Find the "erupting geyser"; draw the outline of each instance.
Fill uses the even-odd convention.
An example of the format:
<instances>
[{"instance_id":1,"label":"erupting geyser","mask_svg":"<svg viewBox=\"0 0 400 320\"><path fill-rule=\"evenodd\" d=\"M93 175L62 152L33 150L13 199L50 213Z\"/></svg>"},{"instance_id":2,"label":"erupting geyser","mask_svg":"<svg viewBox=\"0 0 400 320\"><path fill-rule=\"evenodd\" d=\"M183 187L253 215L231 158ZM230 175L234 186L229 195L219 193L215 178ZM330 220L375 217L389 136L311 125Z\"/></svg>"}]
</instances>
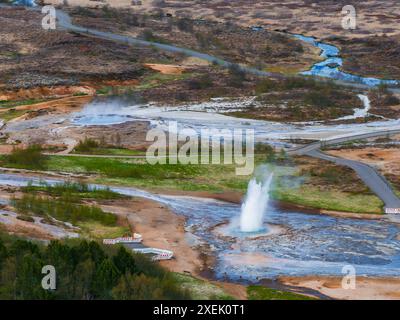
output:
<instances>
[{"instance_id":1,"label":"erupting geyser","mask_svg":"<svg viewBox=\"0 0 400 320\"><path fill-rule=\"evenodd\" d=\"M269 197L269 191L273 176L273 172L262 182L258 183L256 178L252 179L249 183L245 201L242 205L241 209L240 224L240 230L243 232L255 232L259 231L263 229L263 217L268 205Z\"/></svg>"}]
</instances>

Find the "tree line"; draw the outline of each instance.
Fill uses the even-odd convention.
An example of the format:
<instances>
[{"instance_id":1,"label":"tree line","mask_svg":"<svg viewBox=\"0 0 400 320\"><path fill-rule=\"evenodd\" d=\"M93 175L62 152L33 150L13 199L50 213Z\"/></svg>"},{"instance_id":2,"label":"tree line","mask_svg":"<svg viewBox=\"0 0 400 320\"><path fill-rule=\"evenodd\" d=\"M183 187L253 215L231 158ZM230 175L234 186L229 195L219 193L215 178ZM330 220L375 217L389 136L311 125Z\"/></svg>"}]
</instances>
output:
<instances>
[{"instance_id":1,"label":"tree line","mask_svg":"<svg viewBox=\"0 0 400 320\"><path fill-rule=\"evenodd\" d=\"M122 246L114 247L105 247L94 241L80 240L52 241L47 245L4 235L0 235L0 300L9 299L13 300L28 299L72 299L76 300L111 299L190 299L189 292L179 287L172 273L163 268L143 255L132 253ZM42 279L46 275L42 273L42 268L47 265L54 265L56 272L56 290L46 290L42 288Z\"/></svg>"}]
</instances>

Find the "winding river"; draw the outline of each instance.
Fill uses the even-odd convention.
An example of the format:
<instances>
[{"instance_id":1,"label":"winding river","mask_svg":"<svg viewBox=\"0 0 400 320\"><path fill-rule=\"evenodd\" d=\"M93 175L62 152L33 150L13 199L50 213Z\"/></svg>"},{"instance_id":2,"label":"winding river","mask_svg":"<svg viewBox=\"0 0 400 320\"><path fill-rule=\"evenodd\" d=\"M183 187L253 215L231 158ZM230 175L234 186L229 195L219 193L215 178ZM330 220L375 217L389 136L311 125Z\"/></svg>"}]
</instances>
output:
<instances>
[{"instance_id":1,"label":"winding river","mask_svg":"<svg viewBox=\"0 0 400 320\"><path fill-rule=\"evenodd\" d=\"M336 46L317 41L314 37L309 37L302 35L294 35L294 37L300 40L313 45L321 50L321 57L325 59L321 62L315 64L307 71L302 72L303 75L324 77L333 79L364 84L370 87L378 86L382 84L390 86L395 86L399 85L399 80L385 80L369 77L365 77L352 74L341 71L340 69L343 65L343 60L340 56L340 50Z\"/></svg>"}]
</instances>

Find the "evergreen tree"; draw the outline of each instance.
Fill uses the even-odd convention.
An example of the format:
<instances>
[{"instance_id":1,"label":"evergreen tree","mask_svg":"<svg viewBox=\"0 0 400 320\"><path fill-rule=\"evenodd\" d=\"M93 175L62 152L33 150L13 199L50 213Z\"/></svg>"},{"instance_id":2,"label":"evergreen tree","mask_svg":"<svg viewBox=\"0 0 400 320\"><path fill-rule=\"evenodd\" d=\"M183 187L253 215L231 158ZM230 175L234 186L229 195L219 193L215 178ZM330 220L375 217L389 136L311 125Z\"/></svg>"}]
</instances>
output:
<instances>
[{"instance_id":1,"label":"evergreen tree","mask_svg":"<svg viewBox=\"0 0 400 320\"><path fill-rule=\"evenodd\" d=\"M128 272L133 274L138 272L135 263L135 261L131 254L127 251L125 247L121 246L118 250L117 254L113 257L113 262L114 264L121 273L122 274L128 273Z\"/></svg>"},{"instance_id":2,"label":"evergreen tree","mask_svg":"<svg viewBox=\"0 0 400 320\"><path fill-rule=\"evenodd\" d=\"M93 279L92 284L92 291L96 298L103 299L107 299L111 298L111 290L118 282L120 276L119 272L113 263L108 258L103 260L101 264L97 266Z\"/></svg>"}]
</instances>

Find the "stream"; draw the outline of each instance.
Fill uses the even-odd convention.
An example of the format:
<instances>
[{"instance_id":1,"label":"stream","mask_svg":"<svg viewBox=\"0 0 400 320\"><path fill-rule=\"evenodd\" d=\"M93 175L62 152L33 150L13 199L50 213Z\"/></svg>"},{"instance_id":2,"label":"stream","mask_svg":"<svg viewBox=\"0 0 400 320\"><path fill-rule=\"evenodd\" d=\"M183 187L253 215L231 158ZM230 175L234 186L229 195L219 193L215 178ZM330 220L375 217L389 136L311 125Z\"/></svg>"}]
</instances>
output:
<instances>
[{"instance_id":1,"label":"stream","mask_svg":"<svg viewBox=\"0 0 400 320\"><path fill-rule=\"evenodd\" d=\"M300 40L313 45L321 50L320 56L326 60L315 64L307 71L301 72L302 75L316 76L351 82L364 84L370 87L378 86L382 84L390 86L395 86L399 85L399 80L385 80L369 77L365 77L352 74L341 71L340 69L343 65L343 60L340 56L340 50L336 46L316 41L315 37L309 37L297 34L293 36Z\"/></svg>"}]
</instances>

